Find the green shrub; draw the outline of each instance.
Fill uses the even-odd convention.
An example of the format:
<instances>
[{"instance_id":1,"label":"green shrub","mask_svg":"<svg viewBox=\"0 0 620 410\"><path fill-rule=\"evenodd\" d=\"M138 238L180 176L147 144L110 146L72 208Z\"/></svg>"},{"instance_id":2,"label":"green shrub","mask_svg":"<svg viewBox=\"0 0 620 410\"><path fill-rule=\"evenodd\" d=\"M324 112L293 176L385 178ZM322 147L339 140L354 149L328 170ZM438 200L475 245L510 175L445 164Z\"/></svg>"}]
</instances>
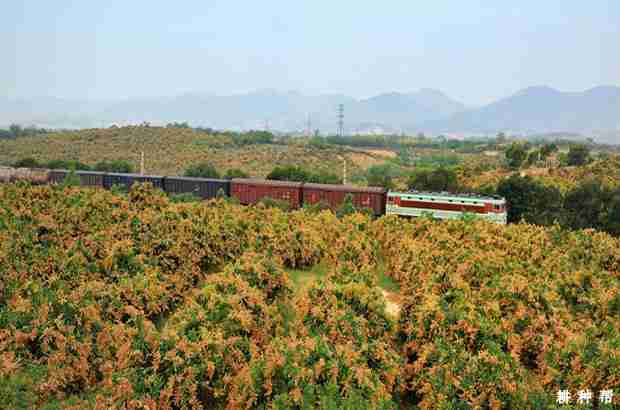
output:
<instances>
[{"instance_id":1,"label":"green shrub","mask_svg":"<svg viewBox=\"0 0 620 410\"><path fill-rule=\"evenodd\" d=\"M242 170L237 168L233 168L235 169L228 169L224 175L224 179L245 178L249 178L249 174L248 174Z\"/></svg>"},{"instance_id":2,"label":"green shrub","mask_svg":"<svg viewBox=\"0 0 620 410\"><path fill-rule=\"evenodd\" d=\"M202 198L192 193L183 193L179 194L174 194L170 196L170 200L174 203L189 203L198 202L202 201Z\"/></svg>"},{"instance_id":3,"label":"green shrub","mask_svg":"<svg viewBox=\"0 0 620 410\"><path fill-rule=\"evenodd\" d=\"M261 204L269 208L275 208L280 209L286 211L286 210L290 210L290 202L285 200L276 199L269 197L263 197L259 202L259 204Z\"/></svg>"},{"instance_id":4,"label":"green shrub","mask_svg":"<svg viewBox=\"0 0 620 410\"><path fill-rule=\"evenodd\" d=\"M114 160L108 161L104 160L97 163L94 168L95 171L103 172L118 173L133 173L134 169L133 165L129 162L124 160Z\"/></svg>"},{"instance_id":5,"label":"green shrub","mask_svg":"<svg viewBox=\"0 0 620 410\"><path fill-rule=\"evenodd\" d=\"M207 162L200 162L202 163L195 164L188 167L185 172L185 176L189 177L210 178L220 178L220 174L212 164Z\"/></svg>"},{"instance_id":6,"label":"green shrub","mask_svg":"<svg viewBox=\"0 0 620 410\"><path fill-rule=\"evenodd\" d=\"M70 169L87 171L92 170L90 166L81 162L77 160L50 160L45 166L46 168L53 169L59 169L70 170Z\"/></svg>"},{"instance_id":7,"label":"green shrub","mask_svg":"<svg viewBox=\"0 0 620 410\"><path fill-rule=\"evenodd\" d=\"M12 164L13 167L18 168L43 168L43 166L35 159L31 157L27 158L26 158L19 160Z\"/></svg>"}]
</instances>

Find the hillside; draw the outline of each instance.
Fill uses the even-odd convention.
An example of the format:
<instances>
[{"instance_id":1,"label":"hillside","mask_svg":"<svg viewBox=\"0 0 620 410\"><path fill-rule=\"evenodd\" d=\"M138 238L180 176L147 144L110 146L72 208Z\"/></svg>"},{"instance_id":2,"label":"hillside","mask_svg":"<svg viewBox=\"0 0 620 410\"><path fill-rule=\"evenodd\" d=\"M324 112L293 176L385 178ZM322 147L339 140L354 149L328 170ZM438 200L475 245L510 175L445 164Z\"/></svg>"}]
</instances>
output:
<instances>
[{"instance_id":1,"label":"hillside","mask_svg":"<svg viewBox=\"0 0 620 410\"><path fill-rule=\"evenodd\" d=\"M102 160L126 160L134 165L134 169L139 170L140 151L145 152L145 169L147 173L162 175L181 175L189 165L204 161L212 162L222 173L229 169L239 168L253 176L264 177L276 166L289 165L297 165L316 171L323 171L341 175L343 166L341 156L347 159L348 172L349 176L363 173L369 166L381 163L395 154L390 151L355 149L349 147L341 147L329 146L322 149L317 149L304 144L269 144L235 145L230 137L218 135L216 136L190 129L153 127L125 127L120 128L94 129L51 133L46 135L8 140L0 140L0 164L8 165L19 159L30 157L43 161L77 159L84 163L92 165Z\"/></svg>"},{"instance_id":2,"label":"hillside","mask_svg":"<svg viewBox=\"0 0 620 410\"><path fill-rule=\"evenodd\" d=\"M483 222L408 220L387 217L374 221L358 213L338 220L332 213L284 212L273 208L236 206L220 200L208 203L174 204L147 186L137 186L126 197L102 190L7 184L0 187L0 397L8 408L260 408L552 408L558 389L609 388L618 385L620 330L620 241L594 231L571 232L522 224L505 227ZM301 271L312 277L303 284L290 278ZM390 310L386 309L386 284L390 284Z\"/></svg>"}]
</instances>

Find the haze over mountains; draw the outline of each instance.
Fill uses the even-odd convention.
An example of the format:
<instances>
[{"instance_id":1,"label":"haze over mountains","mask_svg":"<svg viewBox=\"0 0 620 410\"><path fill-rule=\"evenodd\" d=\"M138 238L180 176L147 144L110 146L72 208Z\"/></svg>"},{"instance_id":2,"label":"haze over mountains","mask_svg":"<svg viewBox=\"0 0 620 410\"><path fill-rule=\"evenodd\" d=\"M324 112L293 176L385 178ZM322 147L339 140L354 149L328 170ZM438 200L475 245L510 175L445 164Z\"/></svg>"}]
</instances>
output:
<instances>
[{"instance_id":1,"label":"haze over mountains","mask_svg":"<svg viewBox=\"0 0 620 410\"><path fill-rule=\"evenodd\" d=\"M193 125L225 129L261 129L267 126L271 129L286 131L298 131L319 129L323 134L335 132L337 124L337 109L339 104L344 104L345 126L348 132L414 132L468 134L489 134L504 131L526 134L557 132L578 132L586 135L607 136L607 141L619 143L617 136L620 129L620 87L603 86L580 92L562 92L546 86L527 88L513 95L482 107L474 108L454 100L437 90L425 89L411 93L387 93L360 100L337 94L307 96L297 92L283 92L263 90L241 95L223 96L188 94L175 97L132 99L122 101L94 102L67 100L52 98L18 99L0 98L0 125L16 123L46 127L97 127L118 124L149 122L153 124L163 124L173 121L186 121Z\"/></svg>"}]
</instances>

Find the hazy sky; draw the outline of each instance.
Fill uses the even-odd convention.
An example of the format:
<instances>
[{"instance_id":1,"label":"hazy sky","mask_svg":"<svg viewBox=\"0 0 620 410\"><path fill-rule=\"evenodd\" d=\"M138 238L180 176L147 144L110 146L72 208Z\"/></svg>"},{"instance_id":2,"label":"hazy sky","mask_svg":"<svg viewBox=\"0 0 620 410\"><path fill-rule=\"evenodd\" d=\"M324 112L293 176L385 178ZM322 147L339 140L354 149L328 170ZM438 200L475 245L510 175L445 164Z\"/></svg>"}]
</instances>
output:
<instances>
[{"instance_id":1,"label":"hazy sky","mask_svg":"<svg viewBox=\"0 0 620 410\"><path fill-rule=\"evenodd\" d=\"M91 100L149 96L168 96L191 92L229 94L261 89L296 90L310 94L341 93L361 98L388 91L414 91L420 88L436 88L468 104L482 104L532 85L547 85L566 91L579 91L598 85L620 85L620 0L496 0L320 1L243 1L227 0L163 1L113 0L97 1L75 0L3 0L0 10L0 96L53 96Z\"/></svg>"}]
</instances>

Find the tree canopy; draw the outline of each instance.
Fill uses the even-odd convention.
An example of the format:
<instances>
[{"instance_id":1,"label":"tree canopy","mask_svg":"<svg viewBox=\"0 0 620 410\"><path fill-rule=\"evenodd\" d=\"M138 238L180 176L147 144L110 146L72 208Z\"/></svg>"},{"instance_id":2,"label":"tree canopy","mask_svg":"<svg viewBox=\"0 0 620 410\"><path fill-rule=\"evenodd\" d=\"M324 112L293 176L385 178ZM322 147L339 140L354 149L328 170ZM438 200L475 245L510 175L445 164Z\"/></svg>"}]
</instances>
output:
<instances>
[{"instance_id":1,"label":"tree canopy","mask_svg":"<svg viewBox=\"0 0 620 410\"><path fill-rule=\"evenodd\" d=\"M208 162L202 162L196 164L190 165L186 170L184 175L188 177L211 178L220 178L220 174L214 166L214 165Z\"/></svg>"},{"instance_id":2,"label":"tree canopy","mask_svg":"<svg viewBox=\"0 0 620 410\"><path fill-rule=\"evenodd\" d=\"M567 157L567 164L571 166L578 166L586 164L589 160L590 150L586 145L582 144L578 144L570 147Z\"/></svg>"},{"instance_id":3,"label":"tree canopy","mask_svg":"<svg viewBox=\"0 0 620 410\"><path fill-rule=\"evenodd\" d=\"M410 177L407 184L409 189L413 190L432 191L446 191L453 192L458 190L458 182L456 173L452 170L441 167L434 170L422 170L415 173Z\"/></svg>"}]
</instances>

